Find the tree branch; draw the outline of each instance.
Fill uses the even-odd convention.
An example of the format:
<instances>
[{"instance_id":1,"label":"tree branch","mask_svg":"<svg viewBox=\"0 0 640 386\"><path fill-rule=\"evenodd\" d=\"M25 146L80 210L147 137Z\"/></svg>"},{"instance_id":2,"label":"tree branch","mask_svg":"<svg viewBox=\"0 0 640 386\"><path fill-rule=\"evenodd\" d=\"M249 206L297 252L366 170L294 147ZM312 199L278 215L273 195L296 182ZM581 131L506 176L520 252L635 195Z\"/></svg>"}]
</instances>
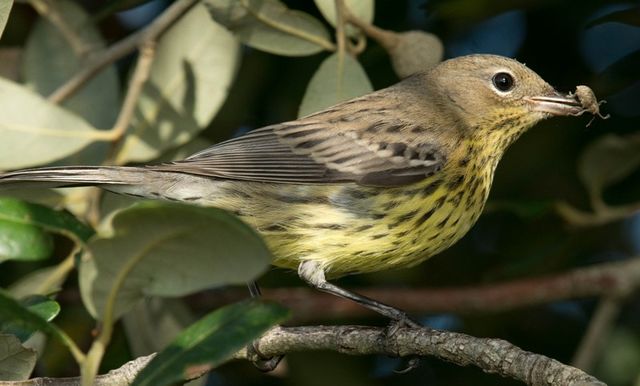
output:
<instances>
[{"instance_id":1,"label":"tree branch","mask_svg":"<svg viewBox=\"0 0 640 386\"><path fill-rule=\"evenodd\" d=\"M90 63L52 93L47 99L54 103L60 103L67 99L80 89L83 85L95 76L105 67L130 53L146 42L156 40L184 13L197 3L197 0L177 0L161 15L145 28L125 38L111 46L104 51L94 56Z\"/></svg>"},{"instance_id":2,"label":"tree branch","mask_svg":"<svg viewBox=\"0 0 640 386\"><path fill-rule=\"evenodd\" d=\"M476 313L498 312L561 300L615 295L622 296L640 288L640 256L627 260L590 266L559 274L533 278L524 278L502 283L479 286L434 289L426 288L371 288L353 289L357 292L408 312L417 314L430 312L467 314ZM294 288L266 288L263 292L264 298L274 300L292 309L297 321L316 320L320 317L326 316L332 319L358 317L372 315L370 311L352 302L308 288L298 287ZM188 303L199 309L210 309L246 298L247 294L245 289L219 291L215 297L205 293L191 296Z\"/></svg>"},{"instance_id":3,"label":"tree branch","mask_svg":"<svg viewBox=\"0 0 640 386\"><path fill-rule=\"evenodd\" d=\"M268 356L277 356L299 351L329 350L351 355L424 356L431 356L463 366L474 365L487 372L518 380L532 386L562 385L571 386L604 386L605 384L580 370L544 356L525 351L503 340L497 339L478 338L459 333L426 329L401 328L393 335L389 337L385 328L359 326L308 326L304 327L276 327L268 332L255 343L262 354ZM119 369L98 377L96 385L127 385L151 358L143 357L128 363ZM47 384L40 379L18 382L0 382L0 386L32 386L39 385L60 386L77 386L80 378L53 379L49 378ZM245 348L234 355L236 359L253 359Z\"/></svg>"}]
</instances>

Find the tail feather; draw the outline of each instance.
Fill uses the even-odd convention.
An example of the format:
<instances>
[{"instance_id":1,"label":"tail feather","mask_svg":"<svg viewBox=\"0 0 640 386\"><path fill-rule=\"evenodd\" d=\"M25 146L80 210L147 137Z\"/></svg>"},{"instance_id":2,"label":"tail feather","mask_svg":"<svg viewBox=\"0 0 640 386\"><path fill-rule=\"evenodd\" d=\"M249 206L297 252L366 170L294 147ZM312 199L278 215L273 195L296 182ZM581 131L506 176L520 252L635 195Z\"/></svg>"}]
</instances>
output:
<instances>
[{"instance_id":1,"label":"tail feather","mask_svg":"<svg viewBox=\"0 0 640 386\"><path fill-rule=\"evenodd\" d=\"M122 185L136 185L141 184L144 178L144 168L136 167L83 166L76 166L72 167L64 166L59 167L52 167L32 169L26 169L0 174L0 189L27 188L46 188L92 186L100 186L104 187Z\"/></svg>"}]
</instances>

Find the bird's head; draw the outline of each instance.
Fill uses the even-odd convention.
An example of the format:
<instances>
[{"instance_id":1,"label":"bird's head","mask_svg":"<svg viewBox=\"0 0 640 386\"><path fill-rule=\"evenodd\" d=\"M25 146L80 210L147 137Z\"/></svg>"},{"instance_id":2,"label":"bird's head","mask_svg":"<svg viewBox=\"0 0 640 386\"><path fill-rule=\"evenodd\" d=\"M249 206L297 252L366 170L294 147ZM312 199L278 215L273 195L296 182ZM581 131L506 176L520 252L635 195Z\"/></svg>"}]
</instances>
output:
<instances>
[{"instance_id":1,"label":"bird's head","mask_svg":"<svg viewBox=\"0 0 640 386\"><path fill-rule=\"evenodd\" d=\"M579 115L584 109L574 95L567 95L559 93L532 70L515 60L495 55L469 55L448 60L440 64L431 71L432 85L440 96L444 105L448 105L469 130L481 135L490 135L497 138L508 138L506 145L512 142L521 133L539 121L552 116Z\"/></svg>"}]
</instances>

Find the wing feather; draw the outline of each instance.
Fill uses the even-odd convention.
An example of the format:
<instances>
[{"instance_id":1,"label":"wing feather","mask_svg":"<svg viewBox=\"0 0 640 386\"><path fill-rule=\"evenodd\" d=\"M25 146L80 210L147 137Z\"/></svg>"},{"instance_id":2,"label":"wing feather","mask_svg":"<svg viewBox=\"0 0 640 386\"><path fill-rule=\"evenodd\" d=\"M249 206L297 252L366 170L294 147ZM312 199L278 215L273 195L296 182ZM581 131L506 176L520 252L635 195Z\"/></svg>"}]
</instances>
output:
<instances>
[{"instance_id":1,"label":"wing feather","mask_svg":"<svg viewBox=\"0 0 640 386\"><path fill-rule=\"evenodd\" d=\"M182 161L159 165L160 169L227 179L263 182L307 184L350 182L371 186L399 186L419 181L440 170L444 162L443 156L436 151L437 147L427 144L411 145L401 142L391 143L376 141L370 136L365 138L360 131L336 127L335 123L315 115L306 119L258 129L243 136L220 143L193 155ZM385 122L376 122L376 128L384 128ZM399 122L391 122L385 126L397 127Z\"/></svg>"}]
</instances>

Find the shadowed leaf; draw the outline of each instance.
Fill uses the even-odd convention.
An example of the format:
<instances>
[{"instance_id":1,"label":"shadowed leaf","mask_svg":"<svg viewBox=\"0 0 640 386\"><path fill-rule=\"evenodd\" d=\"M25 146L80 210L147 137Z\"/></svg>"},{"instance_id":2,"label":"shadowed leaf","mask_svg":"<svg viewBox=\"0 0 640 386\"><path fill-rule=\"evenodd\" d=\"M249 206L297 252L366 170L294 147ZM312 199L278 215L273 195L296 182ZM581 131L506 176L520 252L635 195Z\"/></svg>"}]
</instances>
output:
<instances>
[{"instance_id":1,"label":"shadowed leaf","mask_svg":"<svg viewBox=\"0 0 640 386\"><path fill-rule=\"evenodd\" d=\"M114 314L116 318L140 300L149 296L178 297L207 288L231 284L240 284L252 280L268 266L271 256L261 238L246 225L233 216L219 209L161 202L143 202L116 213L111 222L110 229L89 242L89 251L80 264L80 286L83 300L87 308L94 316L101 318L108 299L116 300Z\"/></svg>"},{"instance_id":2,"label":"shadowed leaf","mask_svg":"<svg viewBox=\"0 0 640 386\"><path fill-rule=\"evenodd\" d=\"M602 193L604 189L613 184L620 181L630 174L640 166L640 136L637 135L625 137L609 134L595 141L586 147L579 161L578 168L578 172L590 195L592 202L602 203Z\"/></svg>"},{"instance_id":3,"label":"shadowed leaf","mask_svg":"<svg viewBox=\"0 0 640 386\"><path fill-rule=\"evenodd\" d=\"M57 302L45 296L35 295L20 300L21 305L47 322L52 320L57 316L60 311L60 307ZM40 329L33 326L26 325L18 319L13 320L8 320L0 321L0 333L14 335L22 342L24 342Z\"/></svg>"},{"instance_id":4,"label":"shadowed leaf","mask_svg":"<svg viewBox=\"0 0 640 386\"><path fill-rule=\"evenodd\" d=\"M28 379L35 366L37 358L37 352L31 349L25 348L15 336L10 335L0 334L0 380L5 381L22 381Z\"/></svg>"},{"instance_id":5,"label":"shadowed leaf","mask_svg":"<svg viewBox=\"0 0 640 386\"><path fill-rule=\"evenodd\" d=\"M183 331L171 345L157 355L138 375L132 385L137 386L149 385L160 386L174 384L198 376L202 373L229 360L234 353L251 342L272 326L284 320L288 314L287 310L278 305L253 301L248 301L224 307L209 314Z\"/></svg>"},{"instance_id":6,"label":"shadowed leaf","mask_svg":"<svg viewBox=\"0 0 640 386\"><path fill-rule=\"evenodd\" d=\"M370 82L364 70L357 60L348 55L344 55L344 62L341 66L337 54L332 54L324 60L316 71L308 85L306 91L299 108L298 116L301 117L331 106L343 101L369 93L373 90Z\"/></svg>"}]
</instances>

